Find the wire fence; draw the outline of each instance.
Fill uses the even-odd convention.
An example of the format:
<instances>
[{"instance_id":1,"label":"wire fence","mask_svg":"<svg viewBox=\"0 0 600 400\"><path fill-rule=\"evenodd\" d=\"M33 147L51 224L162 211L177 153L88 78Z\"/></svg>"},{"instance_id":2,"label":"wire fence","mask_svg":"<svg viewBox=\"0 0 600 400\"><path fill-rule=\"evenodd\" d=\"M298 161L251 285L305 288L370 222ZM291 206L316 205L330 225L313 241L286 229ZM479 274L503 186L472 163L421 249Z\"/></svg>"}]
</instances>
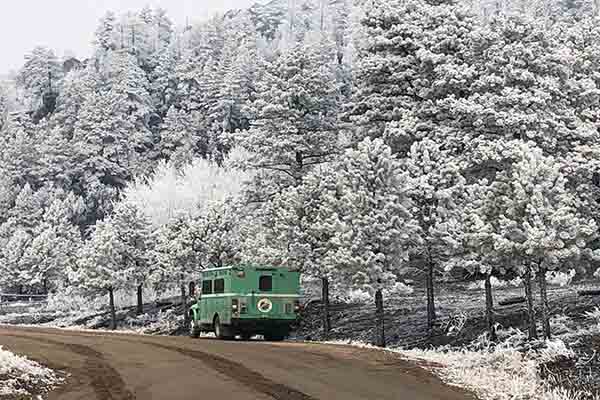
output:
<instances>
[{"instance_id":1,"label":"wire fence","mask_svg":"<svg viewBox=\"0 0 600 400\"><path fill-rule=\"evenodd\" d=\"M33 306L38 306L47 304L48 296L46 295L16 294L7 293L0 293L0 313L14 312L18 312Z\"/></svg>"},{"instance_id":2,"label":"wire fence","mask_svg":"<svg viewBox=\"0 0 600 400\"><path fill-rule=\"evenodd\" d=\"M42 295L20 294L10 294L0 293L0 304L4 303L19 302L35 302L46 301L49 295Z\"/></svg>"}]
</instances>

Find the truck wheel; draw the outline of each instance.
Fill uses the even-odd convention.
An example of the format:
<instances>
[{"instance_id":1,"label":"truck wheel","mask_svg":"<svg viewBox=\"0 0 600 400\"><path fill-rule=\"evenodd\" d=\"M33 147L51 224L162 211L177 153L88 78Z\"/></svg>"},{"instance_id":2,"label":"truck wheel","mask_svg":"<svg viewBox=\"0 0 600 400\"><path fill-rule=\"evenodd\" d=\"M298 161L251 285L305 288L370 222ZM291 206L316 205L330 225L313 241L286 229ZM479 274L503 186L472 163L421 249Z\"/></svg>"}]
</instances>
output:
<instances>
[{"instance_id":1,"label":"truck wheel","mask_svg":"<svg viewBox=\"0 0 600 400\"><path fill-rule=\"evenodd\" d=\"M220 323L220 319L218 315L216 315L214 319L213 325L214 327L214 332L217 339L228 340L232 339L233 337L228 328L224 326Z\"/></svg>"},{"instance_id":2,"label":"truck wheel","mask_svg":"<svg viewBox=\"0 0 600 400\"><path fill-rule=\"evenodd\" d=\"M200 335L200 328L198 324L194 319L193 313L191 313L190 318L190 323L189 336L192 338L198 338Z\"/></svg>"}]
</instances>

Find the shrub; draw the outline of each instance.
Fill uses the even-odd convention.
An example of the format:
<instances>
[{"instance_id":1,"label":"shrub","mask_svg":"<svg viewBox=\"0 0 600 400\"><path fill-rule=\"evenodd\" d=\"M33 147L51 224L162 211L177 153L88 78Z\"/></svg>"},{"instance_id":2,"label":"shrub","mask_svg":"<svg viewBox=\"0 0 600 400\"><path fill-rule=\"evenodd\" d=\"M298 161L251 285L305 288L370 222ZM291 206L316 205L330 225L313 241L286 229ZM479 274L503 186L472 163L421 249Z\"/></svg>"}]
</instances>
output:
<instances>
[{"instance_id":1,"label":"shrub","mask_svg":"<svg viewBox=\"0 0 600 400\"><path fill-rule=\"evenodd\" d=\"M392 287L388 288L383 291L383 294L385 298L389 298L400 297L409 294L411 294L415 291L412 287L405 284L401 282L396 282Z\"/></svg>"},{"instance_id":2,"label":"shrub","mask_svg":"<svg viewBox=\"0 0 600 400\"><path fill-rule=\"evenodd\" d=\"M355 304L362 304L369 303L373 301L373 297L370 292L362 289L350 289L347 293L343 298L344 302Z\"/></svg>"},{"instance_id":3,"label":"shrub","mask_svg":"<svg viewBox=\"0 0 600 400\"><path fill-rule=\"evenodd\" d=\"M577 272L573 268L568 272L552 271L548 273L546 277L546 281L548 284L563 287L569 285L572 281Z\"/></svg>"}]
</instances>

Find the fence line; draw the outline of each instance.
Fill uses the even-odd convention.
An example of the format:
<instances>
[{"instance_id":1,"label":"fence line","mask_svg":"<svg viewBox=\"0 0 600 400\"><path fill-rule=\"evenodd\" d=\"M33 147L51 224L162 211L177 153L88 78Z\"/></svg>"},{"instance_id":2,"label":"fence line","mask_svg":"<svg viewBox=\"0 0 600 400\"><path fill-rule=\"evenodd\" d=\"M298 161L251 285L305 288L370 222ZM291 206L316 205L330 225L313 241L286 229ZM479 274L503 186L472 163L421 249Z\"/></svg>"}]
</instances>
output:
<instances>
[{"instance_id":1,"label":"fence line","mask_svg":"<svg viewBox=\"0 0 600 400\"><path fill-rule=\"evenodd\" d=\"M0 304L4 303L19 302L28 302L30 303L35 302L46 301L48 297L47 295L16 294L12 294L0 293Z\"/></svg>"}]
</instances>

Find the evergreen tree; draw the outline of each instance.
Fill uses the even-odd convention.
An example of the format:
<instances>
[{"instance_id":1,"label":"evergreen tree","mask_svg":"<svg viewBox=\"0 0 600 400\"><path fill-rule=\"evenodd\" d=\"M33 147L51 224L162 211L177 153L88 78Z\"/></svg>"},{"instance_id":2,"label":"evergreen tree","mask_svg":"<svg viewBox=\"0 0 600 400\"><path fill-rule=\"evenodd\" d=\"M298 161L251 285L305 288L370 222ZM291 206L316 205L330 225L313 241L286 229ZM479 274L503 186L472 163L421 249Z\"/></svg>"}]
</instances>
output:
<instances>
[{"instance_id":1,"label":"evergreen tree","mask_svg":"<svg viewBox=\"0 0 600 400\"><path fill-rule=\"evenodd\" d=\"M338 181L338 175L334 165L323 165L310 172L298 187L291 187L275 197L270 205L273 209L269 214L274 217L265 222L269 234L265 244L261 244L260 248L269 243L273 248L272 255L276 255L270 262L276 265L287 265L300 270L304 274L320 280L322 288L324 338L328 337L331 327L329 301L329 292L330 284L339 288L345 286L343 279L339 279L340 271L337 267L337 256L340 246L337 234L343 224L338 217L344 213L344 206L340 200L341 192Z\"/></svg>"},{"instance_id":2,"label":"evergreen tree","mask_svg":"<svg viewBox=\"0 0 600 400\"><path fill-rule=\"evenodd\" d=\"M63 200L56 198L45 211L42 224L36 229L37 233L24 255L24 262L28 277L27 282L31 285L41 285L45 294L52 288L67 283L68 276L75 267L77 259L77 253L82 244L80 231L73 223L73 215L69 212L73 205L67 203L75 198L68 197Z\"/></svg>"},{"instance_id":3,"label":"evergreen tree","mask_svg":"<svg viewBox=\"0 0 600 400\"><path fill-rule=\"evenodd\" d=\"M78 254L77 269L71 274L71 280L90 293L107 293L109 297L109 304L111 316L110 329L116 329L116 311L114 297L115 291L122 289L127 289L130 282L130 277L133 271L129 268L124 268L125 262L123 257L125 253L124 249L125 245L119 238L119 233L116 226L111 219L107 218L106 220L97 222L87 242Z\"/></svg>"},{"instance_id":4,"label":"evergreen tree","mask_svg":"<svg viewBox=\"0 0 600 400\"><path fill-rule=\"evenodd\" d=\"M195 156L196 145L196 139L194 136L195 130L193 126L193 121L188 113L182 110L178 110L171 106L162 125L160 133L161 137L161 153L163 158L170 161L176 169L180 169L191 163Z\"/></svg>"},{"instance_id":5,"label":"evergreen tree","mask_svg":"<svg viewBox=\"0 0 600 400\"><path fill-rule=\"evenodd\" d=\"M173 39L174 29L173 23L167 14L166 10L157 7L154 11L153 19L155 26L155 39L156 43L155 50L159 52L165 49L171 45Z\"/></svg>"},{"instance_id":6,"label":"evergreen tree","mask_svg":"<svg viewBox=\"0 0 600 400\"><path fill-rule=\"evenodd\" d=\"M130 271L129 284L137 289L137 314L143 314L143 288L152 275L152 262L151 251L154 247L153 233L151 227L151 223L147 217L137 206L131 203L121 202L116 206L112 220L119 239L121 243L122 257L124 264L122 267Z\"/></svg>"},{"instance_id":7,"label":"evergreen tree","mask_svg":"<svg viewBox=\"0 0 600 400\"><path fill-rule=\"evenodd\" d=\"M2 135L0 137L0 169L6 178L16 187L21 187L28 185L34 188L38 188L41 184L39 177L40 163L40 155L38 152L38 147L41 140L37 134L44 131L43 127L36 128L31 125L20 126L9 120Z\"/></svg>"},{"instance_id":8,"label":"evergreen tree","mask_svg":"<svg viewBox=\"0 0 600 400\"><path fill-rule=\"evenodd\" d=\"M116 16L113 12L109 11L100 19L100 24L95 33L95 44L100 52L106 52L112 50L116 50L118 47L118 43L117 20Z\"/></svg>"},{"instance_id":9,"label":"evergreen tree","mask_svg":"<svg viewBox=\"0 0 600 400\"><path fill-rule=\"evenodd\" d=\"M475 20L468 11L451 0L435 1L422 0L399 1L375 2L367 7L362 23L367 39L358 54L359 60L354 72L354 78L357 83L353 103L347 115L348 119L359 126L359 138L366 136L383 137L395 152L405 155L413 143L428 135L432 139L437 133L437 128L444 119L452 115L441 111L437 107L437 102L447 97L458 100L468 93L466 89L472 73L468 60L471 47L470 36L475 27Z\"/></svg>"},{"instance_id":10,"label":"evergreen tree","mask_svg":"<svg viewBox=\"0 0 600 400\"><path fill-rule=\"evenodd\" d=\"M0 286L14 290L19 294L23 294L28 284L28 278L24 272L26 272L24 265L24 255L31 242L31 235L23 229L19 228L14 229L15 227L7 223L0 225Z\"/></svg>"},{"instance_id":11,"label":"evergreen tree","mask_svg":"<svg viewBox=\"0 0 600 400\"><path fill-rule=\"evenodd\" d=\"M436 318L435 308L434 279L439 273L443 264L452 257L453 253L460 250L455 231L458 227L466 182L460 173L459 165L451 152L447 150L443 150L441 145L429 139L424 139L413 144L407 157L404 161L404 166L412 182L409 193L414 205L413 213L418 225L418 233L421 245L415 251L413 261L425 275L427 294L428 326L429 330L433 329Z\"/></svg>"},{"instance_id":12,"label":"evergreen tree","mask_svg":"<svg viewBox=\"0 0 600 400\"><path fill-rule=\"evenodd\" d=\"M275 188L297 185L310 169L328 160L338 152L338 116L340 96L339 88L335 83L335 72L331 62L334 56L334 51L323 52L321 47L298 46L269 63L262 79L257 85L257 98L249 110L252 123L251 129L234 134L235 142L251 154L245 164L247 168L262 171L271 181L270 186Z\"/></svg>"},{"instance_id":13,"label":"evergreen tree","mask_svg":"<svg viewBox=\"0 0 600 400\"><path fill-rule=\"evenodd\" d=\"M1 131L5 124L8 112L8 97L6 92L3 86L1 84L0 87L0 131Z\"/></svg>"},{"instance_id":14,"label":"evergreen tree","mask_svg":"<svg viewBox=\"0 0 600 400\"><path fill-rule=\"evenodd\" d=\"M595 221L583 218L576 213L574 196L567 191L565 178L553 157L544 155L533 143L514 142L516 158L510 168L498 174L496 181L492 183L485 199L484 212L493 228L494 252L507 259L513 258L513 266L524 279L528 299L530 338L537 337L535 317L533 310L533 287L530 282L533 277L537 275L540 289L540 307L542 311L545 338L550 338L550 332L546 288L546 272L568 267L591 255L588 245L597 235L597 229Z\"/></svg>"},{"instance_id":15,"label":"evergreen tree","mask_svg":"<svg viewBox=\"0 0 600 400\"><path fill-rule=\"evenodd\" d=\"M174 284L181 289L181 300L182 304L187 305L187 287L188 283L196 279L198 273L203 267L199 258L200 252L202 248L202 243L195 237L191 221L187 216L180 215L158 231L156 247L156 258L159 269L155 272L156 280L163 283L163 285ZM187 307L183 306L183 312L184 322L186 327L189 319Z\"/></svg>"},{"instance_id":16,"label":"evergreen tree","mask_svg":"<svg viewBox=\"0 0 600 400\"><path fill-rule=\"evenodd\" d=\"M61 92L57 99L57 105L55 114L50 122L51 126L59 128L65 138L71 140L73 136L76 123L79 117L80 111L84 104L96 91L100 89L100 76L93 66L89 66L85 69L72 71L64 78Z\"/></svg>"},{"instance_id":17,"label":"evergreen tree","mask_svg":"<svg viewBox=\"0 0 600 400\"><path fill-rule=\"evenodd\" d=\"M199 265L204 268L218 268L230 265L240 260L240 250L242 239L240 229L239 211L240 206L234 199L229 198L221 201L215 201L207 204L193 220L191 228L196 242L202 246L198 250Z\"/></svg>"},{"instance_id":18,"label":"evergreen tree","mask_svg":"<svg viewBox=\"0 0 600 400\"><path fill-rule=\"evenodd\" d=\"M340 166L340 183L343 187L343 193L340 199L345 213L341 216L343 224L336 238L341 244L336 256L338 268L355 286L365 288L375 294L378 323L378 331L376 343L381 346L385 346L385 339L383 321L383 289L395 285L403 266L408 263L411 254L420 243L418 222L414 219L412 211L413 205L409 195L411 186L410 178L401 172L401 165L389 146L385 145L381 139L372 140L368 138L359 144L357 150L348 150Z\"/></svg>"},{"instance_id":19,"label":"evergreen tree","mask_svg":"<svg viewBox=\"0 0 600 400\"><path fill-rule=\"evenodd\" d=\"M178 102L177 92L178 82L176 73L176 69L179 61L173 48L167 47L162 47L156 54L156 66L150 76L150 92L154 108L157 112L161 119L165 117L171 106Z\"/></svg>"}]
</instances>

